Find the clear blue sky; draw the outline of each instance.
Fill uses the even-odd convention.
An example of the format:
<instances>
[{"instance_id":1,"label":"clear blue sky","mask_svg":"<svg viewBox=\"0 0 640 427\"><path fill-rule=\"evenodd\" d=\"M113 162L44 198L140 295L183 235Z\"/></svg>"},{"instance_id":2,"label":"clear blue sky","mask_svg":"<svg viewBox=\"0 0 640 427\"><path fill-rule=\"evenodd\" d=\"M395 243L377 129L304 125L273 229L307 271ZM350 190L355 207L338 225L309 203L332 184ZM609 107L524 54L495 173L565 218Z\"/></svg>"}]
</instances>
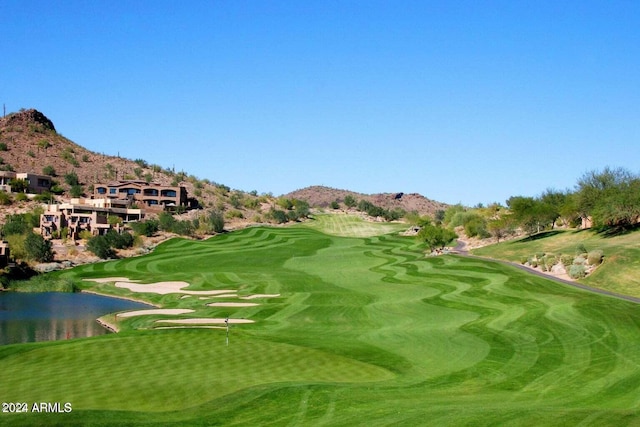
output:
<instances>
[{"instance_id":1,"label":"clear blue sky","mask_svg":"<svg viewBox=\"0 0 640 427\"><path fill-rule=\"evenodd\" d=\"M93 151L147 161L240 189L278 195L314 184L363 192L415 192L446 203L502 203L512 195L536 196L547 188L570 189L585 172L611 166L640 172L640 1L477 1L188 1L41 1L3 0L0 4L0 100L9 112L34 107L49 117L64 136Z\"/></svg>"}]
</instances>

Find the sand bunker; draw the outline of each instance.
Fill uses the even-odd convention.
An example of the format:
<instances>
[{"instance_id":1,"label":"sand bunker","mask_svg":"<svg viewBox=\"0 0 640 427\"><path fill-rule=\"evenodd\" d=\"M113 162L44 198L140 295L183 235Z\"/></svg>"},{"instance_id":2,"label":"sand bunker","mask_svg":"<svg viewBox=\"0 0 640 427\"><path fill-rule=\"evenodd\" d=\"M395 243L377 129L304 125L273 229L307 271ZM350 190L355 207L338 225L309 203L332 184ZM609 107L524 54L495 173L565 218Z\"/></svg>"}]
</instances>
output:
<instances>
[{"instance_id":1,"label":"sand bunker","mask_svg":"<svg viewBox=\"0 0 640 427\"><path fill-rule=\"evenodd\" d=\"M230 319L220 318L193 318L191 319L186 319L164 320L157 320L156 323L181 324L204 324L202 325L211 324L225 324L227 319L229 324L241 324L254 323L254 321L249 319L236 319L228 318Z\"/></svg>"},{"instance_id":2,"label":"sand bunker","mask_svg":"<svg viewBox=\"0 0 640 427\"><path fill-rule=\"evenodd\" d=\"M116 316L121 317L129 317L145 315L163 314L170 315L176 315L189 313L194 312L194 310L188 309L149 309L145 310L140 310L120 313Z\"/></svg>"},{"instance_id":3,"label":"sand bunker","mask_svg":"<svg viewBox=\"0 0 640 427\"><path fill-rule=\"evenodd\" d=\"M279 294L253 294L255 295L243 296L245 297L240 297L240 299L244 299L249 300L247 299L264 298L273 298L278 297L281 295Z\"/></svg>"},{"instance_id":4,"label":"sand bunker","mask_svg":"<svg viewBox=\"0 0 640 427\"><path fill-rule=\"evenodd\" d=\"M246 303L226 302L219 302L215 303L211 303L207 304L207 306L214 307L247 307L256 306L260 304L252 303Z\"/></svg>"},{"instance_id":5,"label":"sand bunker","mask_svg":"<svg viewBox=\"0 0 640 427\"><path fill-rule=\"evenodd\" d=\"M113 282L116 287L129 289L134 292L141 292L161 294L179 293L191 295L215 295L233 293L233 290L192 291L190 290L182 290L191 285L187 282L179 281L174 281L160 282L148 284L141 284L126 278L116 277L115 278L95 279L83 279L89 281L94 281L100 283L104 283Z\"/></svg>"}]
</instances>

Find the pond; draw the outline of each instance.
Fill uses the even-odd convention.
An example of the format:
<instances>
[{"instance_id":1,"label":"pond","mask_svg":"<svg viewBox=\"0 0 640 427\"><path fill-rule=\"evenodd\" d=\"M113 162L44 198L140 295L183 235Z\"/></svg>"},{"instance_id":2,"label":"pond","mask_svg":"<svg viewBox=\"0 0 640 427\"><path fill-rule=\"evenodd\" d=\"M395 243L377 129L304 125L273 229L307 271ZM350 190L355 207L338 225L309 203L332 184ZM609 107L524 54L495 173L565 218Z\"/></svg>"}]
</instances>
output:
<instances>
[{"instance_id":1,"label":"pond","mask_svg":"<svg viewBox=\"0 0 640 427\"><path fill-rule=\"evenodd\" d=\"M148 305L126 300L85 293L34 293L0 292L0 345L29 342L57 340L86 337L106 334L111 332L97 322L97 318L109 313L146 308L152 308Z\"/></svg>"}]
</instances>

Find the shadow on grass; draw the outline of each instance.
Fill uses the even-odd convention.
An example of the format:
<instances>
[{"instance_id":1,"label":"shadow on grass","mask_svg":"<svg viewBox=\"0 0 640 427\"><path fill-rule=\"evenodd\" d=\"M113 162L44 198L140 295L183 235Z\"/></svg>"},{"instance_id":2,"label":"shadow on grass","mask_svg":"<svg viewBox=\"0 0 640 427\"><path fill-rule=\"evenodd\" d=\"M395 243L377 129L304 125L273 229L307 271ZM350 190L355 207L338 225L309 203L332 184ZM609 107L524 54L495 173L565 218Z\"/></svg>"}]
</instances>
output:
<instances>
[{"instance_id":1,"label":"shadow on grass","mask_svg":"<svg viewBox=\"0 0 640 427\"><path fill-rule=\"evenodd\" d=\"M640 224L635 224L631 225L610 227L604 227L599 229L595 229L596 233L605 238L610 238L624 235L640 230Z\"/></svg>"},{"instance_id":2,"label":"shadow on grass","mask_svg":"<svg viewBox=\"0 0 640 427\"><path fill-rule=\"evenodd\" d=\"M544 231L527 237L519 241L522 242L530 242L550 237L560 233L562 233L562 231L558 230L551 230L547 231Z\"/></svg>"}]
</instances>

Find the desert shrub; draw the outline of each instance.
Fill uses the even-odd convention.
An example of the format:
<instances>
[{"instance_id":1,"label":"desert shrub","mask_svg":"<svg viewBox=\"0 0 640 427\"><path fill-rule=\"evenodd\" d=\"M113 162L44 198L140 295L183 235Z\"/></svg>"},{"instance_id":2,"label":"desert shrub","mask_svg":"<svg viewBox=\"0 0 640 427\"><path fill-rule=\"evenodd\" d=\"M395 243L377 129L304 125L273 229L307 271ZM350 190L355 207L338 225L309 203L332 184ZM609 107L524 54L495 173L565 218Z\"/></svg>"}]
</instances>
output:
<instances>
[{"instance_id":1,"label":"desert shrub","mask_svg":"<svg viewBox=\"0 0 640 427\"><path fill-rule=\"evenodd\" d=\"M486 238L490 236L490 234L486 228L486 221L482 217L478 216L469 216L465 221L464 226L465 234L469 237L475 237ZM463 215L467 213L463 213L459 214L455 214L454 218L459 215Z\"/></svg>"},{"instance_id":2,"label":"desert shrub","mask_svg":"<svg viewBox=\"0 0 640 427\"><path fill-rule=\"evenodd\" d=\"M281 210L274 209L272 208L269 213L269 216L274 222L279 224L288 222L287 221L287 216L285 212Z\"/></svg>"},{"instance_id":3,"label":"desert shrub","mask_svg":"<svg viewBox=\"0 0 640 427\"><path fill-rule=\"evenodd\" d=\"M520 264L524 265L525 264L528 262L528 257L524 256L523 255L520 259Z\"/></svg>"},{"instance_id":4,"label":"desert shrub","mask_svg":"<svg viewBox=\"0 0 640 427\"><path fill-rule=\"evenodd\" d=\"M127 232L119 233L114 230L110 230L104 236L106 240L112 248L119 249L130 248L133 244L133 235Z\"/></svg>"},{"instance_id":5,"label":"desert shrub","mask_svg":"<svg viewBox=\"0 0 640 427\"><path fill-rule=\"evenodd\" d=\"M599 265L602 263L604 255L602 250L593 250L588 253L587 261L589 265Z\"/></svg>"},{"instance_id":6,"label":"desert shrub","mask_svg":"<svg viewBox=\"0 0 640 427\"><path fill-rule=\"evenodd\" d=\"M2 142L0 142L0 151L8 151L8 147L6 143Z\"/></svg>"},{"instance_id":7,"label":"desert shrub","mask_svg":"<svg viewBox=\"0 0 640 427\"><path fill-rule=\"evenodd\" d=\"M232 218L244 218L243 214L241 211L237 210L233 209L235 210L231 210L226 213L226 217L231 219Z\"/></svg>"},{"instance_id":8,"label":"desert shrub","mask_svg":"<svg viewBox=\"0 0 640 427\"><path fill-rule=\"evenodd\" d=\"M83 154L82 157L82 161L86 163L90 161L89 158L90 157L86 154Z\"/></svg>"},{"instance_id":9,"label":"desert shrub","mask_svg":"<svg viewBox=\"0 0 640 427\"><path fill-rule=\"evenodd\" d=\"M165 231L172 231L173 225L174 225L176 221L174 217L170 213L166 212L161 212L158 217L158 225L160 230Z\"/></svg>"},{"instance_id":10,"label":"desert shrub","mask_svg":"<svg viewBox=\"0 0 640 427\"><path fill-rule=\"evenodd\" d=\"M260 205L260 203L258 199L256 198L249 198L244 200L244 206L248 209L257 209Z\"/></svg>"},{"instance_id":11,"label":"desert shrub","mask_svg":"<svg viewBox=\"0 0 640 427\"><path fill-rule=\"evenodd\" d=\"M70 189L69 193L71 197L76 198L80 197L84 194L84 190L82 186L80 185L72 185Z\"/></svg>"},{"instance_id":12,"label":"desert shrub","mask_svg":"<svg viewBox=\"0 0 640 427\"><path fill-rule=\"evenodd\" d=\"M583 254L576 256L573 261L573 264L576 265L585 265L587 261L587 259Z\"/></svg>"},{"instance_id":13,"label":"desert shrub","mask_svg":"<svg viewBox=\"0 0 640 427\"><path fill-rule=\"evenodd\" d=\"M575 254L578 255L587 254L588 252L584 244L580 244L576 247L576 251Z\"/></svg>"},{"instance_id":14,"label":"desert shrub","mask_svg":"<svg viewBox=\"0 0 640 427\"><path fill-rule=\"evenodd\" d=\"M24 243L27 234L15 234L7 235L6 232L4 238L8 243L11 250L11 256L15 259L19 259L23 260L26 259L26 255Z\"/></svg>"},{"instance_id":15,"label":"desert shrub","mask_svg":"<svg viewBox=\"0 0 640 427\"><path fill-rule=\"evenodd\" d=\"M52 177L56 176L56 172L54 167L50 165L43 167L42 171L44 175L52 176Z\"/></svg>"},{"instance_id":16,"label":"desert shrub","mask_svg":"<svg viewBox=\"0 0 640 427\"><path fill-rule=\"evenodd\" d=\"M157 220L147 220L145 221L132 222L128 224L133 230L136 234L145 236L150 237L154 235L159 229L159 224Z\"/></svg>"},{"instance_id":17,"label":"desert shrub","mask_svg":"<svg viewBox=\"0 0 640 427\"><path fill-rule=\"evenodd\" d=\"M68 185L72 186L77 185L79 184L79 180L78 176L76 172L71 172L64 175L64 180Z\"/></svg>"},{"instance_id":18,"label":"desert shrub","mask_svg":"<svg viewBox=\"0 0 640 427\"><path fill-rule=\"evenodd\" d=\"M191 236L194 234L195 228L192 222L187 220L177 221L174 223L171 231L180 235L187 236Z\"/></svg>"},{"instance_id":19,"label":"desert shrub","mask_svg":"<svg viewBox=\"0 0 640 427\"><path fill-rule=\"evenodd\" d=\"M88 240L92 238L92 235L90 231L86 230L82 230L79 234L79 238L84 240Z\"/></svg>"},{"instance_id":20,"label":"desert shrub","mask_svg":"<svg viewBox=\"0 0 640 427\"><path fill-rule=\"evenodd\" d=\"M53 261L54 253L52 249L52 245L50 241L44 239L41 235L31 232L26 235L24 242L24 247L27 259L38 262L49 262Z\"/></svg>"},{"instance_id":21,"label":"desert shrub","mask_svg":"<svg viewBox=\"0 0 640 427\"><path fill-rule=\"evenodd\" d=\"M2 228L2 232L4 236L15 235L23 235L32 230L33 225L30 220L25 214L16 214L12 215L7 215L4 226ZM13 246L12 249L13 253Z\"/></svg>"},{"instance_id":22,"label":"desert shrub","mask_svg":"<svg viewBox=\"0 0 640 427\"><path fill-rule=\"evenodd\" d=\"M95 236L88 240L87 245L87 250L88 250L97 256L102 259L107 259L115 257L115 252L111 247L105 236Z\"/></svg>"},{"instance_id":23,"label":"desert shrub","mask_svg":"<svg viewBox=\"0 0 640 427\"><path fill-rule=\"evenodd\" d=\"M551 271L552 267L558 263L558 259L555 255L551 254L547 254L542 258L543 262L543 270L549 272L547 271Z\"/></svg>"},{"instance_id":24,"label":"desert shrub","mask_svg":"<svg viewBox=\"0 0 640 427\"><path fill-rule=\"evenodd\" d=\"M18 202L28 201L28 196L24 193L17 193L15 196L14 200Z\"/></svg>"},{"instance_id":25,"label":"desert shrub","mask_svg":"<svg viewBox=\"0 0 640 427\"><path fill-rule=\"evenodd\" d=\"M39 202L43 203L47 203L51 201L53 198L53 194L54 188L51 188L52 192L44 192L35 196L33 200Z\"/></svg>"},{"instance_id":26,"label":"desert shrub","mask_svg":"<svg viewBox=\"0 0 640 427\"><path fill-rule=\"evenodd\" d=\"M35 158L35 153L33 151L29 150L27 153L27 155L33 158L34 156Z\"/></svg>"},{"instance_id":27,"label":"desert shrub","mask_svg":"<svg viewBox=\"0 0 640 427\"><path fill-rule=\"evenodd\" d=\"M570 266L568 273L571 278L576 279L582 278L586 276L586 270L584 266L585 265L578 264L574 264Z\"/></svg>"},{"instance_id":28,"label":"desert shrub","mask_svg":"<svg viewBox=\"0 0 640 427\"><path fill-rule=\"evenodd\" d=\"M336 201L332 201L330 205L331 208L334 209L339 209L340 207L339 203Z\"/></svg>"},{"instance_id":29,"label":"desert shrub","mask_svg":"<svg viewBox=\"0 0 640 427\"><path fill-rule=\"evenodd\" d=\"M0 191L0 205L6 206L11 204L12 202L11 196L6 192L4 191ZM18 195L23 195L26 199L26 195L24 195L24 193L18 193Z\"/></svg>"}]
</instances>

